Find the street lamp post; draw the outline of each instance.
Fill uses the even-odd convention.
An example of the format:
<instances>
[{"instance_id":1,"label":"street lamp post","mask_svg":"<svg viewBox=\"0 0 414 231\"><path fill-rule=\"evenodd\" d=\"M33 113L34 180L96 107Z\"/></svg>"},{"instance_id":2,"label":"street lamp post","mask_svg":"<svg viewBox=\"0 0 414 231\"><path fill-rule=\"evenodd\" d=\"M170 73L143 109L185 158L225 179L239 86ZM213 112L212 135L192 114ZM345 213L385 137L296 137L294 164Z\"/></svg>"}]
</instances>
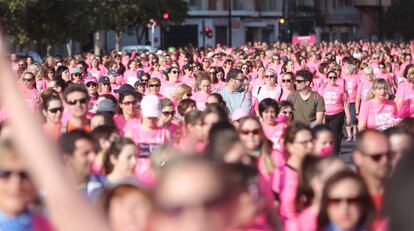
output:
<instances>
[{"instance_id":1,"label":"street lamp post","mask_svg":"<svg viewBox=\"0 0 414 231\"><path fill-rule=\"evenodd\" d=\"M229 39L229 43L228 41L230 48L232 45L232 18L231 20L232 16L232 0L228 0L228 8L229 6L228 13L228 29Z\"/></svg>"}]
</instances>

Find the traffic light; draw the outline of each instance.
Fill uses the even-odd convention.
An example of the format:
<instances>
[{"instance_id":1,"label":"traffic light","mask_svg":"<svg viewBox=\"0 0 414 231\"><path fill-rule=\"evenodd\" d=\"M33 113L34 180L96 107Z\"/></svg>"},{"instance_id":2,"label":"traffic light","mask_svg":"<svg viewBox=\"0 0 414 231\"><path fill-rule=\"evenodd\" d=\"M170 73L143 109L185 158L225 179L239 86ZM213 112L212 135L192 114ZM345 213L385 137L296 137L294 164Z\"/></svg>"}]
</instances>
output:
<instances>
[{"instance_id":1,"label":"traffic light","mask_svg":"<svg viewBox=\"0 0 414 231\"><path fill-rule=\"evenodd\" d=\"M162 16L164 20L168 20L169 18L169 13L168 12L164 12Z\"/></svg>"},{"instance_id":2,"label":"traffic light","mask_svg":"<svg viewBox=\"0 0 414 231\"><path fill-rule=\"evenodd\" d=\"M285 24L285 19L283 17L278 20L280 22L278 23L282 25Z\"/></svg>"},{"instance_id":3,"label":"traffic light","mask_svg":"<svg viewBox=\"0 0 414 231\"><path fill-rule=\"evenodd\" d=\"M213 39L213 33L212 29L208 26L205 26L203 31L206 36L211 39L212 37Z\"/></svg>"}]
</instances>

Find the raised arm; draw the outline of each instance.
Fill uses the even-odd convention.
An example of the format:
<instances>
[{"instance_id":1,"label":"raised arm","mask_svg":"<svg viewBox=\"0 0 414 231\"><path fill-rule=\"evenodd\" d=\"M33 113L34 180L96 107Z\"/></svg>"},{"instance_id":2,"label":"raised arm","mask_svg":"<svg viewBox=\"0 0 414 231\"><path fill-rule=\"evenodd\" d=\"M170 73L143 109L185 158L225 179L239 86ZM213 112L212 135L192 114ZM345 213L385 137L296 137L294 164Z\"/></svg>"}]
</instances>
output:
<instances>
[{"instance_id":1,"label":"raised arm","mask_svg":"<svg viewBox=\"0 0 414 231\"><path fill-rule=\"evenodd\" d=\"M59 157L57 147L53 144L43 135L40 124L40 120L28 109L24 101L17 88L15 80L10 69L10 65L3 54L7 53L4 44L5 44L2 36L0 38L0 71L0 101L6 109L8 113L8 118L12 131L12 140L16 145L23 161L27 162L28 170L34 181L41 188L46 189L47 193L45 201L52 219L53 223L58 230L66 231L79 230L85 231L96 230L109 230L109 226L103 218L72 185L68 177L65 173L63 164Z\"/></svg>"}]
</instances>

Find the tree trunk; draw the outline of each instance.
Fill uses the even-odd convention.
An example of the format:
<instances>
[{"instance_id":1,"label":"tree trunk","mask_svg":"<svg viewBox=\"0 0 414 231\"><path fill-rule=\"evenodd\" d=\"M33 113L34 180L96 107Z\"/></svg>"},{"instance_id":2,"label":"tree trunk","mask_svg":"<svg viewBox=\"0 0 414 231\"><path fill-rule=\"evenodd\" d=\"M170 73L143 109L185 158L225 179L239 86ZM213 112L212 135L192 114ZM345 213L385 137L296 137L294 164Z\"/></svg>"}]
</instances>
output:
<instances>
[{"instance_id":1,"label":"tree trunk","mask_svg":"<svg viewBox=\"0 0 414 231\"><path fill-rule=\"evenodd\" d=\"M123 32L121 31L116 31L115 36L115 49L116 51L120 51L121 49L121 43Z\"/></svg>"},{"instance_id":2,"label":"tree trunk","mask_svg":"<svg viewBox=\"0 0 414 231\"><path fill-rule=\"evenodd\" d=\"M95 32L95 37L94 35L95 40L94 47L94 54L96 55L100 55L101 44L101 40L100 31L96 31L98 32Z\"/></svg>"}]
</instances>

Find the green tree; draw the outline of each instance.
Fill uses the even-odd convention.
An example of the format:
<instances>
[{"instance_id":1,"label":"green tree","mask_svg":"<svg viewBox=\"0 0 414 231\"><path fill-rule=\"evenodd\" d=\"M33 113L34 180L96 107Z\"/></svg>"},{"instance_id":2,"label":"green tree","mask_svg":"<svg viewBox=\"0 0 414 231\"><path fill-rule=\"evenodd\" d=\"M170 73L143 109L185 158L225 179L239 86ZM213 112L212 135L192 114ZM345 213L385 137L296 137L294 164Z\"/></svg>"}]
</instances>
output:
<instances>
[{"instance_id":1,"label":"green tree","mask_svg":"<svg viewBox=\"0 0 414 231\"><path fill-rule=\"evenodd\" d=\"M387 10L385 14L384 21L384 27L387 37L391 38L397 35L403 36L407 40L414 38L413 21L414 23L414 1L410 0L397 0L392 2L392 4Z\"/></svg>"},{"instance_id":2,"label":"green tree","mask_svg":"<svg viewBox=\"0 0 414 231\"><path fill-rule=\"evenodd\" d=\"M290 10L289 15L289 22L290 26L294 33L296 33L299 35L307 35L315 32L314 31L315 26L321 26L324 24L324 20L322 15L321 14L320 10L314 7L303 5L299 5Z\"/></svg>"}]
</instances>

